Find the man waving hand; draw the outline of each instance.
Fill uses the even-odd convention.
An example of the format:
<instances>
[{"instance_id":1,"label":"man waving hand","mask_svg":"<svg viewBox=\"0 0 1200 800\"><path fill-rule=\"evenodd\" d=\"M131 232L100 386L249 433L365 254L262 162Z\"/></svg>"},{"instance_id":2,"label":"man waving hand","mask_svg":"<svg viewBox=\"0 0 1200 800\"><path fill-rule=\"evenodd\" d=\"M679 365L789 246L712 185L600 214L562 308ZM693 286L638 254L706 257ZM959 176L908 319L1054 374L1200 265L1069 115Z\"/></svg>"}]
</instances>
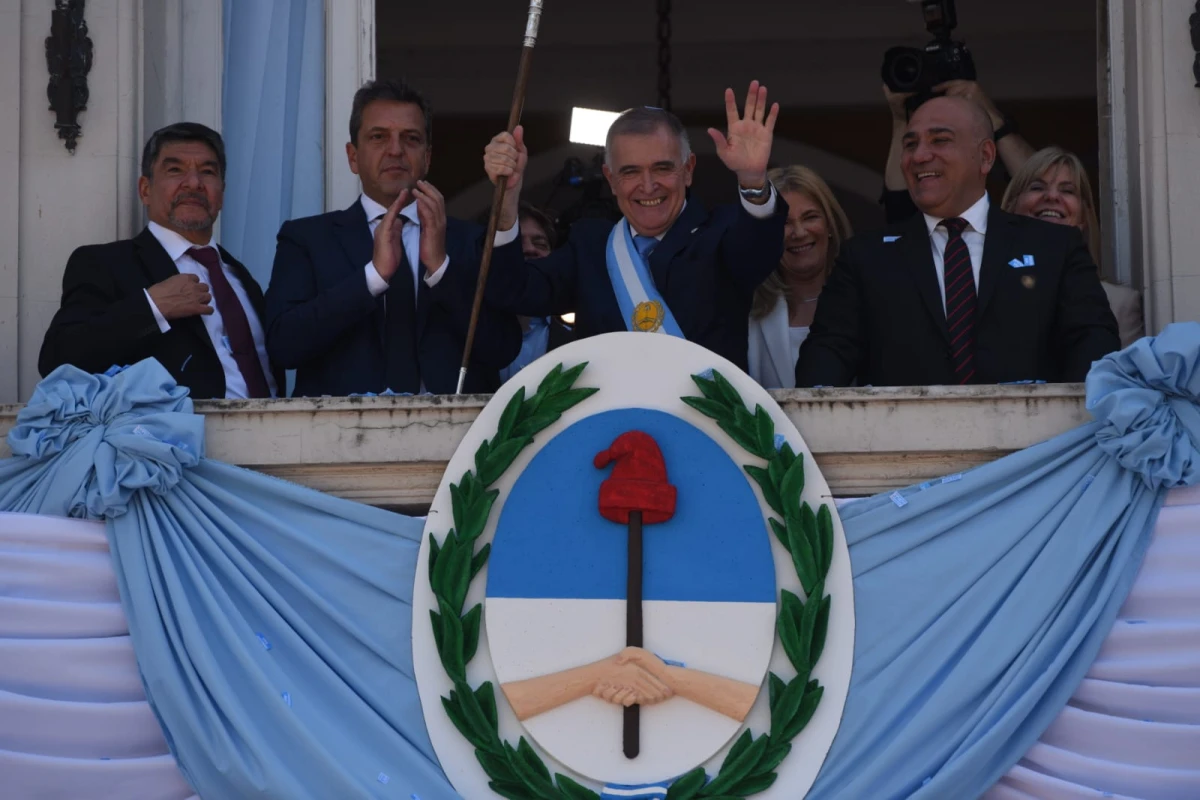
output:
<instances>
[{"instance_id":1,"label":"man waving hand","mask_svg":"<svg viewBox=\"0 0 1200 800\"><path fill-rule=\"evenodd\" d=\"M696 159L681 121L667 110L644 107L623 112L608 130L603 171L623 217L618 223L588 218L574 224L567 246L538 261L525 263L517 240L518 201L527 155L522 128L495 136L485 150L484 165L491 181L507 180L487 297L494 308L521 315L544 316L575 312L578 337L624 330L665 333L689 339L746 368L747 322L754 289L774 270L780 259L787 208L766 178L778 105L767 106L767 89L756 82L750 84L743 114L739 114L733 91L726 89L727 131L709 130L723 164L735 175L741 202L709 211L689 195Z\"/></svg>"}]
</instances>

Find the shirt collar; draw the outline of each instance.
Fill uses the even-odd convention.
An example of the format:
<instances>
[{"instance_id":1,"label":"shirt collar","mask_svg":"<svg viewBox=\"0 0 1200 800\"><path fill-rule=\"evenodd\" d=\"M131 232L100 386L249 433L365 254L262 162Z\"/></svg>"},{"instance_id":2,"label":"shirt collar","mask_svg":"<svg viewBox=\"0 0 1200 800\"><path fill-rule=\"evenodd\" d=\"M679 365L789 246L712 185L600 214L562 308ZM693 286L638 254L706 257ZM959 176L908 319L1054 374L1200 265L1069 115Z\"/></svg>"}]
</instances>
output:
<instances>
[{"instance_id":1,"label":"shirt collar","mask_svg":"<svg viewBox=\"0 0 1200 800\"><path fill-rule=\"evenodd\" d=\"M387 213L387 208L372 199L364 193L360 195L360 201L369 223L374 221ZM406 218L409 222L419 227L419 220L416 210L416 201L414 200L401 209L400 214Z\"/></svg>"},{"instance_id":2,"label":"shirt collar","mask_svg":"<svg viewBox=\"0 0 1200 800\"><path fill-rule=\"evenodd\" d=\"M177 262L190 248L207 246L216 248L215 240L211 238L206 245L197 245L189 241L178 233L162 226L152 220L148 225L148 229L164 249L173 262Z\"/></svg>"},{"instance_id":3,"label":"shirt collar","mask_svg":"<svg viewBox=\"0 0 1200 800\"><path fill-rule=\"evenodd\" d=\"M654 237L652 237L661 242L670 230L678 221L683 215L687 205L687 199L681 207L680 213L666 230ZM639 235L636 230L631 223L630 229L635 235Z\"/></svg>"},{"instance_id":4,"label":"shirt collar","mask_svg":"<svg viewBox=\"0 0 1200 800\"><path fill-rule=\"evenodd\" d=\"M959 217L966 221L972 230L982 234L986 234L988 216L990 205L989 197L985 191L982 197L963 213ZM923 214L929 234L933 234L934 230L941 222L943 218Z\"/></svg>"}]
</instances>

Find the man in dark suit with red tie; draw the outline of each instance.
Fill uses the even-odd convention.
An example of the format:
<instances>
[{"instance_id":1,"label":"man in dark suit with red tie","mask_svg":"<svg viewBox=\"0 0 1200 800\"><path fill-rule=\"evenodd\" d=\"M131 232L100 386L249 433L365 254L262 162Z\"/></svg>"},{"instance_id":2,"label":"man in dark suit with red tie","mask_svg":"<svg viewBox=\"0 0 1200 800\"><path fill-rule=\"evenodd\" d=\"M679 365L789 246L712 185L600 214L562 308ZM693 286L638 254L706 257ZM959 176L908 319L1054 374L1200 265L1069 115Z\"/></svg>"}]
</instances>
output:
<instances>
[{"instance_id":1,"label":"man in dark suit with red tie","mask_svg":"<svg viewBox=\"0 0 1200 800\"><path fill-rule=\"evenodd\" d=\"M1117 326L1083 238L1075 228L1002 212L986 195L986 180L997 155L990 119L978 105L959 97L936 97L924 103L913 114L903 140L902 166L911 196L922 214L880 232L855 236L843 245L829 280L821 295L811 331L801 348L796 370L797 386L978 384L1026 381L1065 382L1083 381L1093 361L1120 348Z\"/></svg>"},{"instance_id":2,"label":"man in dark suit with red tie","mask_svg":"<svg viewBox=\"0 0 1200 800\"><path fill-rule=\"evenodd\" d=\"M262 319L263 293L245 268L213 241L213 226L222 207L226 163L223 141L217 132L197 123L177 123L154 132L144 148L138 190L151 222L135 239L78 248L70 257L64 274L62 303L45 336L39 358L39 372L44 376L64 363L95 373L154 357L196 398L267 398L278 394L284 377L269 367Z\"/></svg>"},{"instance_id":3,"label":"man in dark suit with red tie","mask_svg":"<svg viewBox=\"0 0 1200 800\"><path fill-rule=\"evenodd\" d=\"M431 162L431 114L423 96L404 84L378 79L357 91L352 107L347 154L351 170L360 177L364 192L348 209L287 222L281 227L267 301L267 340L272 362L297 371L294 393L299 397L384 392L449 394L456 389L482 251L483 228L446 216L443 197L425 178ZM486 305L482 310L465 387L468 392L492 392L500 385L499 370L511 362L521 347L521 331L514 315L496 316Z\"/></svg>"}]
</instances>

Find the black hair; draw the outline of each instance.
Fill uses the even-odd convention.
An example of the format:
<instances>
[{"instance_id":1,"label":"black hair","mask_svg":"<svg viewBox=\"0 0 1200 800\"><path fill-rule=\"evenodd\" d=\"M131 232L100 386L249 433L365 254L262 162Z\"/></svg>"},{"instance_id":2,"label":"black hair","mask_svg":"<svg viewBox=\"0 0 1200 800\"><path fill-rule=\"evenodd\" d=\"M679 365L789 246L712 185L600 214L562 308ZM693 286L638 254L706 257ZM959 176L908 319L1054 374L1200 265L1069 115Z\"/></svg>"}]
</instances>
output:
<instances>
[{"instance_id":1,"label":"black hair","mask_svg":"<svg viewBox=\"0 0 1200 800\"><path fill-rule=\"evenodd\" d=\"M426 143L432 143L432 110L428 102L420 92L401 81L386 79L370 80L357 90L354 96L349 124L350 142L357 147L357 137L361 128L364 109L371 103L379 100L403 103L409 103L417 106L424 116Z\"/></svg>"},{"instance_id":2,"label":"black hair","mask_svg":"<svg viewBox=\"0 0 1200 800\"><path fill-rule=\"evenodd\" d=\"M224 181L226 170L226 157L222 136L214 130L202 124L190 122L180 122L166 126L154 132L144 146L141 163L141 174L148 179L152 178L153 168L165 145L178 142L197 142L207 145L215 154L218 162L220 178Z\"/></svg>"},{"instance_id":3,"label":"black hair","mask_svg":"<svg viewBox=\"0 0 1200 800\"><path fill-rule=\"evenodd\" d=\"M553 218L543 210L525 202L520 202L518 209L518 222L522 219L530 219L537 223L544 231L551 249L555 248L557 244L557 230Z\"/></svg>"}]
</instances>

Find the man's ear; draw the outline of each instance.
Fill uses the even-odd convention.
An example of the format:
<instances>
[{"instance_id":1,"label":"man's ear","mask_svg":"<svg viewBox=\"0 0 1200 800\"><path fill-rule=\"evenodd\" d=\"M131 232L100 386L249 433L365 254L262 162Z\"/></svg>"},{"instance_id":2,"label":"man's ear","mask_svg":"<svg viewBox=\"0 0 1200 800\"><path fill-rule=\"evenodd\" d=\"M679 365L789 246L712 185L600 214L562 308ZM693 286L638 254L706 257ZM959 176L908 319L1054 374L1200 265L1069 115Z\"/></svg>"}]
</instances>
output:
<instances>
[{"instance_id":1,"label":"man's ear","mask_svg":"<svg viewBox=\"0 0 1200 800\"><path fill-rule=\"evenodd\" d=\"M359 173L357 163L357 151L354 142L347 142L346 147L346 153L350 170L353 174L358 175Z\"/></svg>"},{"instance_id":2,"label":"man's ear","mask_svg":"<svg viewBox=\"0 0 1200 800\"><path fill-rule=\"evenodd\" d=\"M142 204L148 206L150 186L150 180L144 176L139 176L138 183L138 196Z\"/></svg>"},{"instance_id":3,"label":"man's ear","mask_svg":"<svg viewBox=\"0 0 1200 800\"><path fill-rule=\"evenodd\" d=\"M602 173L608 183L611 190L615 195L617 191L617 187L614 174L606 163L602 165Z\"/></svg>"},{"instance_id":4,"label":"man's ear","mask_svg":"<svg viewBox=\"0 0 1200 800\"><path fill-rule=\"evenodd\" d=\"M981 144L981 166L984 174L990 173L994 166L997 156L997 145L993 139L987 137Z\"/></svg>"}]
</instances>

